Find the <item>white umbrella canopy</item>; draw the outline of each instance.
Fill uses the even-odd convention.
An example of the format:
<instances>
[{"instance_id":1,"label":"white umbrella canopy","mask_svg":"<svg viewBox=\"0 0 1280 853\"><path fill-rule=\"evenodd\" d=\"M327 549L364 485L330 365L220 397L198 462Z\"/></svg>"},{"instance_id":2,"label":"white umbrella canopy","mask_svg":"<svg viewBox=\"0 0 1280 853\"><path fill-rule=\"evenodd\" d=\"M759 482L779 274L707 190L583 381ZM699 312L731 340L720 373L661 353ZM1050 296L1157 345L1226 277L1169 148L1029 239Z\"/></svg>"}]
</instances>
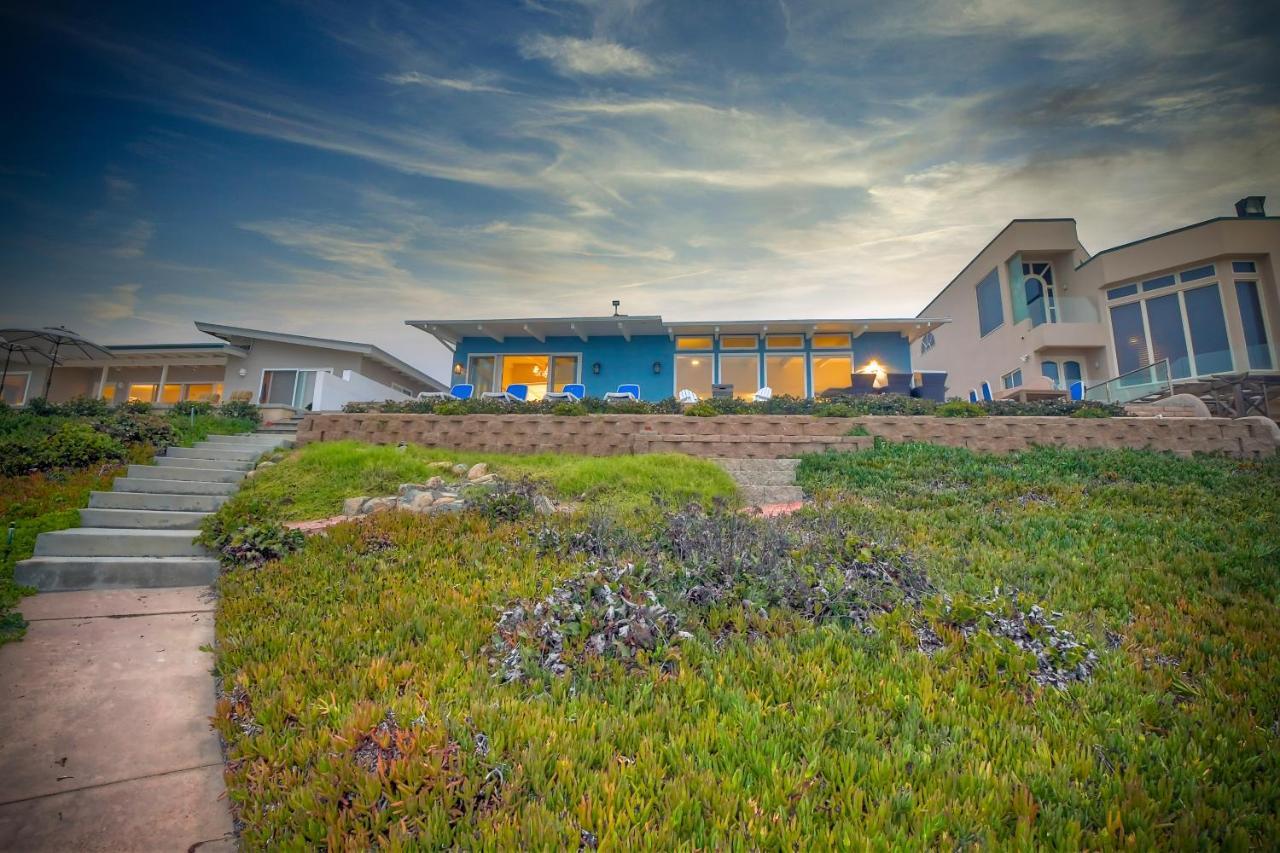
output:
<instances>
[{"instance_id":1,"label":"white umbrella canopy","mask_svg":"<svg viewBox=\"0 0 1280 853\"><path fill-rule=\"evenodd\" d=\"M42 358L50 367L46 380L43 396L47 397L51 384L53 367L57 366L60 353L78 358L115 357L109 350L62 326L38 328L12 328L0 329L0 347L6 350L4 373L6 376L10 360L20 353L26 364L33 364L32 358Z\"/></svg>"}]
</instances>

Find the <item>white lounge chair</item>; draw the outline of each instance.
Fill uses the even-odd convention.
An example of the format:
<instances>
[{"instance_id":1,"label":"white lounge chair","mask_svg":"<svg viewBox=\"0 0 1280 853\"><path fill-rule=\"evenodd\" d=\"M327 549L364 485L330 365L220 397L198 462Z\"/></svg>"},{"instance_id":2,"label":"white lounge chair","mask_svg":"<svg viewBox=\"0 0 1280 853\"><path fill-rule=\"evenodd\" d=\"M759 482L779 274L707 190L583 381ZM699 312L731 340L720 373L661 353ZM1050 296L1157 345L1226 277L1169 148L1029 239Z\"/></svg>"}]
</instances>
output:
<instances>
[{"instance_id":1,"label":"white lounge chair","mask_svg":"<svg viewBox=\"0 0 1280 853\"><path fill-rule=\"evenodd\" d=\"M699 396L691 390L686 388L687 389L681 389L678 394L678 401L682 404L694 404L700 401Z\"/></svg>"},{"instance_id":2,"label":"white lounge chair","mask_svg":"<svg viewBox=\"0 0 1280 853\"><path fill-rule=\"evenodd\" d=\"M473 384L456 384L448 391L420 392L417 397L420 400L438 399L441 400L467 400L472 397L474 390Z\"/></svg>"},{"instance_id":3,"label":"white lounge chair","mask_svg":"<svg viewBox=\"0 0 1280 853\"><path fill-rule=\"evenodd\" d=\"M764 402L770 400L774 394L770 386L763 386L754 394L754 402Z\"/></svg>"}]
</instances>

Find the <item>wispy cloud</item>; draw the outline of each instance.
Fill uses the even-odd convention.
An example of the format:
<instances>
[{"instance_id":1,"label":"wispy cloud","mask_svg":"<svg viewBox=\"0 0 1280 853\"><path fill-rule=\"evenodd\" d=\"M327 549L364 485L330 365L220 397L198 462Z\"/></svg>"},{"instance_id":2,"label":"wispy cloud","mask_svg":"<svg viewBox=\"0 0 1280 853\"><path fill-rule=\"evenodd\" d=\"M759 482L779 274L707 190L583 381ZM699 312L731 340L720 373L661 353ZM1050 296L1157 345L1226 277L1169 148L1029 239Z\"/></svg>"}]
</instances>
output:
<instances>
[{"instance_id":1,"label":"wispy cloud","mask_svg":"<svg viewBox=\"0 0 1280 853\"><path fill-rule=\"evenodd\" d=\"M87 299L87 307L89 315L98 322L117 322L133 318L136 314L138 295L142 285L134 283L126 283L110 288L106 294L90 294Z\"/></svg>"},{"instance_id":2,"label":"wispy cloud","mask_svg":"<svg viewBox=\"0 0 1280 853\"><path fill-rule=\"evenodd\" d=\"M399 85L409 85L460 92L479 93L514 94L511 90L493 84L482 79L478 80L438 77L413 71L385 75L384 80Z\"/></svg>"},{"instance_id":3,"label":"wispy cloud","mask_svg":"<svg viewBox=\"0 0 1280 853\"><path fill-rule=\"evenodd\" d=\"M604 76L608 75L646 77L657 73L658 68L644 53L617 43L599 39L583 39L566 36L559 37L543 34L525 38L521 43L522 54L527 58L548 60L561 74Z\"/></svg>"},{"instance_id":4,"label":"wispy cloud","mask_svg":"<svg viewBox=\"0 0 1280 853\"><path fill-rule=\"evenodd\" d=\"M124 228L118 239L117 244L110 249L110 253L116 257L129 259L140 258L144 255L155 231L154 223L146 220L136 220Z\"/></svg>"}]
</instances>

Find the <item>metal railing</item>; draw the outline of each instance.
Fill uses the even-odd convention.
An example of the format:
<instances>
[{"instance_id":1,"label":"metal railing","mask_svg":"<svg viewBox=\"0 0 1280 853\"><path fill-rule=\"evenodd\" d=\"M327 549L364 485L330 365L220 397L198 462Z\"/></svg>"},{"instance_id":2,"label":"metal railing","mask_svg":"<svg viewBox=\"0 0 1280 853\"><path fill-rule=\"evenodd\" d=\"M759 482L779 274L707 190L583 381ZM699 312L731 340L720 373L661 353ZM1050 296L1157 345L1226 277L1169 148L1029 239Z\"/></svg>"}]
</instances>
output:
<instances>
[{"instance_id":1,"label":"metal railing","mask_svg":"<svg viewBox=\"0 0 1280 853\"><path fill-rule=\"evenodd\" d=\"M1084 394L1085 399L1113 403L1124 403L1158 394L1164 395L1172 394L1173 388L1169 360L1163 359L1147 366L1141 367L1094 386L1086 388Z\"/></svg>"}]
</instances>

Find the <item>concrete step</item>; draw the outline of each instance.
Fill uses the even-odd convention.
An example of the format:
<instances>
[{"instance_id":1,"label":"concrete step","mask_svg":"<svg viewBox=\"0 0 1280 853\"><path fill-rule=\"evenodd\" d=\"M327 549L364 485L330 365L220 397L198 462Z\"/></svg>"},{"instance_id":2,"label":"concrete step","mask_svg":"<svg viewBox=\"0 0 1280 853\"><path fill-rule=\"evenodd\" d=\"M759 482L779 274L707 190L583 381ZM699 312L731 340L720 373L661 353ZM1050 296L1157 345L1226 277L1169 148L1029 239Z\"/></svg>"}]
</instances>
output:
<instances>
[{"instance_id":1,"label":"concrete step","mask_svg":"<svg viewBox=\"0 0 1280 853\"><path fill-rule=\"evenodd\" d=\"M178 458L207 460L211 459L229 461L253 461L264 452L268 452L267 448L225 446L201 444L191 447L171 447L166 450L163 458Z\"/></svg>"},{"instance_id":2,"label":"concrete step","mask_svg":"<svg viewBox=\"0 0 1280 853\"><path fill-rule=\"evenodd\" d=\"M287 441L287 437L271 434L249 433L251 434L225 435L211 435L198 444L210 446L255 447L260 445L275 446Z\"/></svg>"},{"instance_id":3,"label":"concrete step","mask_svg":"<svg viewBox=\"0 0 1280 853\"><path fill-rule=\"evenodd\" d=\"M795 472L788 470L762 470L749 472L730 473L734 480L741 486L782 486L795 484Z\"/></svg>"},{"instance_id":4,"label":"concrete step","mask_svg":"<svg viewBox=\"0 0 1280 853\"><path fill-rule=\"evenodd\" d=\"M762 506L772 504L798 502L803 500L803 491L799 486L740 486L740 490L746 503L751 506Z\"/></svg>"},{"instance_id":5,"label":"concrete step","mask_svg":"<svg viewBox=\"0 0 1280 853\"><path fill-rule=\"evenodd\" d=\"M88 589L179 587L210 585L217 579L219 568L218 560L210 557L76 557L40 556L19 562L15 567L15 581L19 584L32 586L43 592Z\"/></svg>"},{"instance_id":6,"label":"concrete step","mask_svg":"<svg viewBox=\"0 0 1280 853\"><path fill-rule=\"evenodd\" d=\"M296 436L297 427L295 423L286 425L274 425L261 427L255 434L260 435L277 435L285 437L291 437Z\"/></svg>"},{"instance_id":7,"label":"concrete step","mask_svg":"<svg viewBox=\"0 0 1280 853\"><path fill-rule=\"evenodd\" d=\"M750 458L715 458L714 461L726 470L747 472L754 471L789 471L794 472L798 467L800 460L791 458L766 459Z\"/></svg>"},{"instance_id":8,"label":"concrete step","mask_svg":"<svg viewBox=\"0 0 1280 853\"><path fill-rule=\"evenodd\" d=\"M113 482L113 490L117 492L213 496L225 496L233 494L237 488L237 484L232 482L206 482L189 480L119 477ZM176 469L154 469L165 471L171 471Z\"/></svg>"},{"instance_id":9,"label":"concrete step","mask_svg":"<svg viewBox=\"0 0 1280 853\"><path fill-rule=\"evenodd\" d=\"M243 472L199 467L158 466L148 465L129 465L127 472L128 478L147 479L184 480L217 483L236 483L243 478Z\"/></svg>"},{"instance_id":10,"label":"concrete step","mask_svg":"<svg viewBox=\"0 0 1280 853\"><path fill-rule=\"evenodd\" d=\"M217 459L197 459L182 457L159 456L154 458L153 464L159 467L172 468L185 468L198 467L204 469L214 469L228 471L248 471L254 466L253 460Z\"/></svg>"},{"instance_id":11,"label":"concrete step","mask_svg":"<svg viewBox=\"0 0 1280 853\"><path fill-rule=\"evenodd\" d=\"M42 533L38 535L33 556L92 557L142 557L207 556L206 550L194 541L198 530L147 530L84 527Z\"/></svg>"},{"instance_id":12,"label":"concrete step","mask_svg":"<svg viewBox=\"0 0 1280 853\"><path fill-rule=\"evenodd\" d=\"M89 509L102 509L164 511L191 512L214 512L229 498L224 495L206 495L162 494L120 491L113 492L93 491L90 496Z\"/></svg>"},{"instance_id":13,"label":"concrete step","mask_svg":"<svg viewBox=\"0 0 1280 853\"><path fill-rule=\"evenodd\" d=\"M120 528L158 530L194 530L199 528L202 520L212 513L205 512L166 510L152 510L90 507L79 509L81 525L87 528Z\"/></svg>"}]
</instances>

